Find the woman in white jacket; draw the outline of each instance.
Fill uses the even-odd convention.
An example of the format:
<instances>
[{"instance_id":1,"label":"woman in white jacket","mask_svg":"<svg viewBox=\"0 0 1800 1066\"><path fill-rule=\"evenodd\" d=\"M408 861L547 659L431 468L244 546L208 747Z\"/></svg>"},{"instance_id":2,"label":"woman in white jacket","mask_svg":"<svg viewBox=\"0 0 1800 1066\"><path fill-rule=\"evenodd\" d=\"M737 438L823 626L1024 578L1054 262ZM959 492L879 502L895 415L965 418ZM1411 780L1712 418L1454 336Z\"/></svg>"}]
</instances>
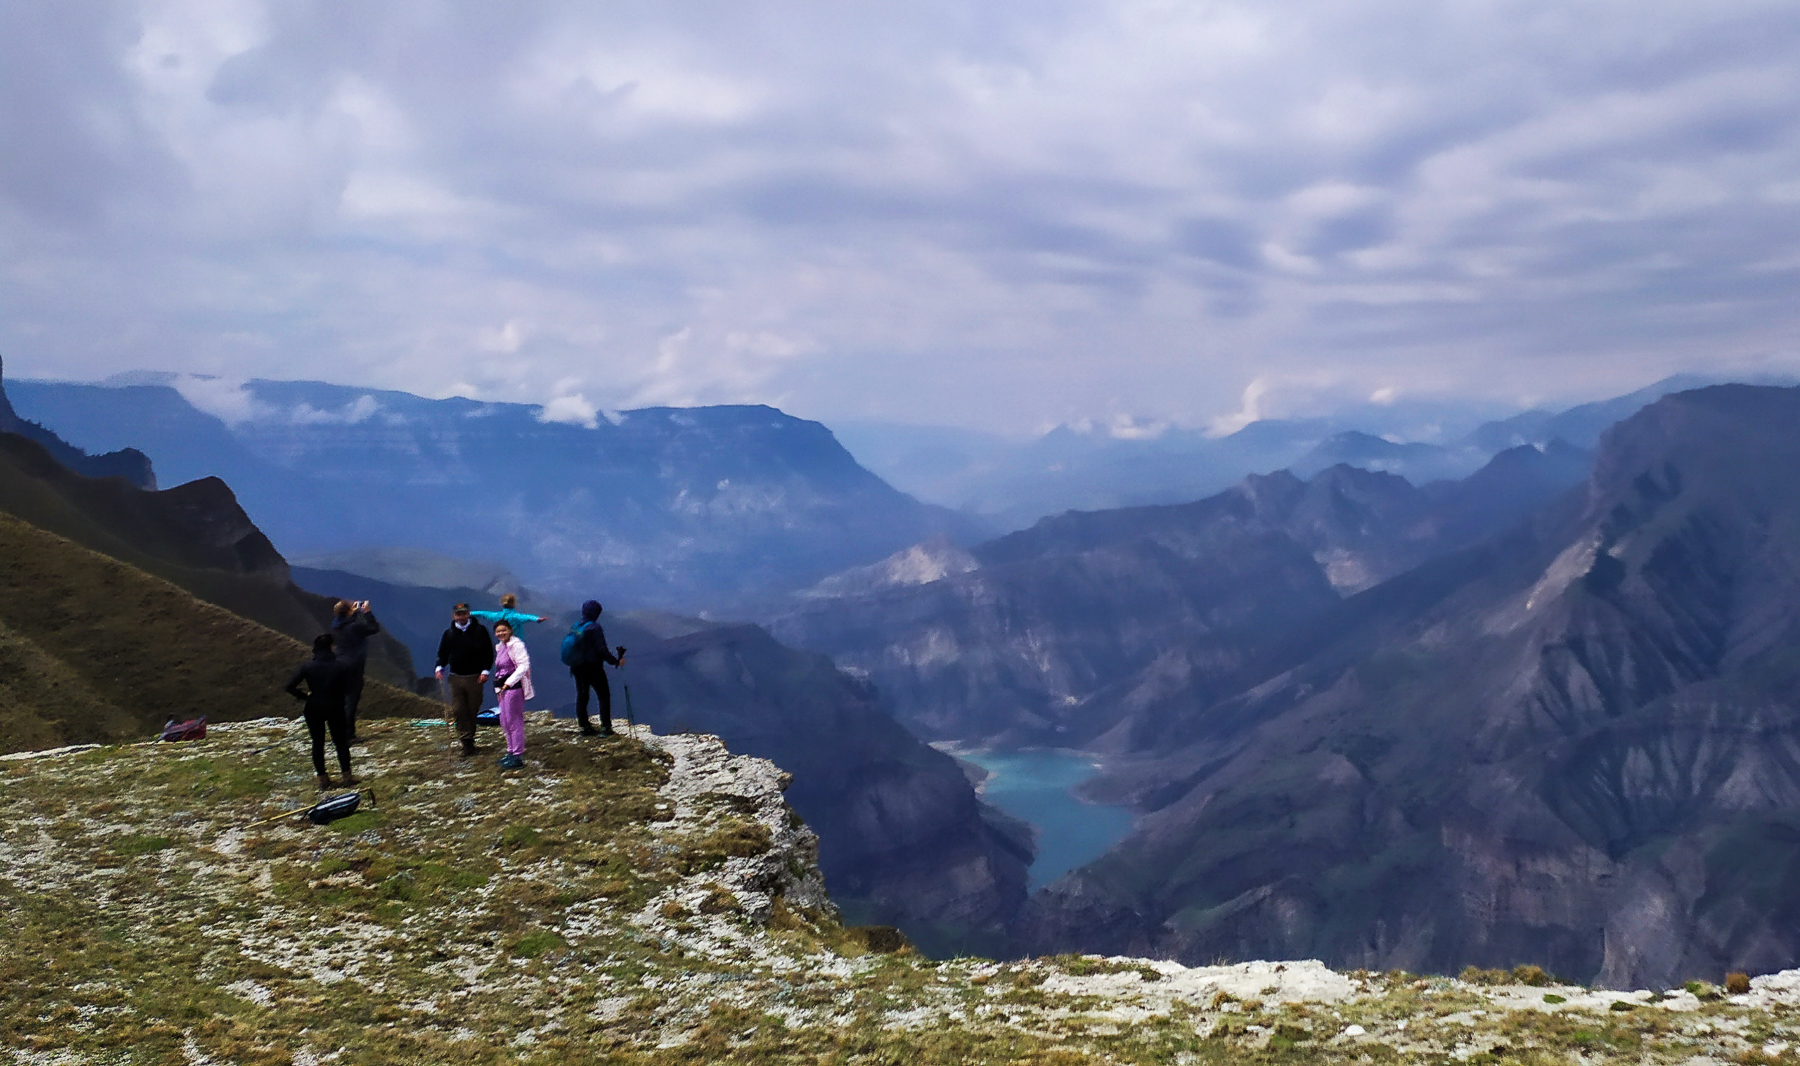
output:
<instances>
[{"instance_id":1,"label":"woman in white jacket","mask_svg":"<svg viewBox=\"0 0 1800 1066\"><path fill-rule=\"evenodd\" d=\"M524 702L536 696L532 683L530 658L524 642L515 636L512 626L504 620L495 624L495 660L492 673L499 705L498 716L506 739L507 753L500 761L500 767L508 769L522 767L525 743Z\"/></svg>"}]
</instances>

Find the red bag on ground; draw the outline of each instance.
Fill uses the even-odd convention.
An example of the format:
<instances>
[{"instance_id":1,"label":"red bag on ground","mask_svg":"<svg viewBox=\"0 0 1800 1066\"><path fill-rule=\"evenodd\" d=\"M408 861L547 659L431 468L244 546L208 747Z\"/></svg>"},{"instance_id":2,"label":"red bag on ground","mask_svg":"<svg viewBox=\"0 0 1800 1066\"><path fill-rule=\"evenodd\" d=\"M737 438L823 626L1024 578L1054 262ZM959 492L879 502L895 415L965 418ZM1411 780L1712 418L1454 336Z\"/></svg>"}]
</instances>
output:
<instances>
[{"instance_id":1,"label":"red bag on ground","mask_svg":"<svg viewBox=\"0 0 1800 1066\"><path fill-rule=\"evenodd\" d=\"M160 741L181 741L203 739L206 734L206 719L202 717L179 723L172 720L167 723L160 734Z\"/></svg>"}]
</instances>

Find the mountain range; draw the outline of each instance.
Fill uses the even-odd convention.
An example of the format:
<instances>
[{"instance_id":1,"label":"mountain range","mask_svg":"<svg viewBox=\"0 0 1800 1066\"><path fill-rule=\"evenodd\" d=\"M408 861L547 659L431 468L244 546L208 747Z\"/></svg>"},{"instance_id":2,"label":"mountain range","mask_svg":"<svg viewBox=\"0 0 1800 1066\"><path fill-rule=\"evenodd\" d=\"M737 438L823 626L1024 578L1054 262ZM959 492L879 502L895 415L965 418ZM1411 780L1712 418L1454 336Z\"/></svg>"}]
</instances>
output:
<instances>
[{"instance_id":1,"label":"mountain range","mask_svg":"<svg viewBox=\"0 0 1800 1066\"><path fill-rule=\"evenodd\" d=\"M142 448L167 482L218 476L231 485L249 514L284 552L297 556L351 549L416 548L456 557L501 555L526 581L574 600L596 594L632 605L712 610L796 588L933 535L964 536L969 523L950 512L920 504L859 466L823 426L764 407L652 408L595 418L590 425L545 420L543 408L299 382L252 381L236 392L173 378L229 418L202 411L172 384L105 385L27 382L12 386L14 404L83 448Z\"/></svg>"},{"instance_id":2,"label":"mountain range","mask_svg":"<svg viewBox=\"0 0 1800 1066\"><path fill-rule=\"evenodd\" d=\"M1287 471L1251 477L1226 492L1187 504L1066 513L965 550L942 540L914 546L879 563L834 575L771 612L770 631L783 641L829 654L842 666L869 678L911 728L929 738L992 746L1091 746L1130 717L1152 692L1179 686L1222 693L1278 639L1357 592L1446 551L1477 541L1517 520L1585 475L1590 456L1570 445L1508 449L1467 480L1416 487L1401 477L1339 464L1303 481Z\"/></svg>"},{"instance_id":3,"label":"mountain range","mask_svg":"<svg viewBox=\"0 0 1800 1066\"><path fill-rule=\"evenodd\" d=\"M1178 685L1142 702L1095 794L1133 801L1145 817L1120 847L1036 896L1016 928L1026 951L1123 949L1177 958L1318 957L1343 965L1434 970L1527 961L1604 986L1659 986L1706 968L1771 969L1800 958L1800 913L1790 889L1800 865L1800 598L1800 496L1789 473L1800 463L1800 389L1721 385L1667 396L1602 434L1591 476L1515 526L1358 592L1277 640L1225 691Z\"/></svg>"},{"instance_id":4,"label":"mountain range","mask_svg":"<svg viewBox=\"0 0 1800 1066\"><path fill-rule=\"evenodd\" d=\"M1191 501L1221 491L1247 475L1287 468L1303 479L1338 463L1398 474L1417 484L1465 477L1507 448L1559 440L1590 451L1606 428L1668 393L1740 379L1683 373L1625 395L1560 410L1542 408L1503 414L1501 406L1466 400L1395 400L1346 404L1326 415L1260 418L1228 433L1136 420L1071 422L1024 441L960 428L848 422L835 426L839 437L859 461L891 483L921 499L964 511L998 533L1027 527L1040 518L1067 510L1100 510ZM1793 380L1771 377L1754 383L1792 385Z\"/></svg>"}]
</instances>

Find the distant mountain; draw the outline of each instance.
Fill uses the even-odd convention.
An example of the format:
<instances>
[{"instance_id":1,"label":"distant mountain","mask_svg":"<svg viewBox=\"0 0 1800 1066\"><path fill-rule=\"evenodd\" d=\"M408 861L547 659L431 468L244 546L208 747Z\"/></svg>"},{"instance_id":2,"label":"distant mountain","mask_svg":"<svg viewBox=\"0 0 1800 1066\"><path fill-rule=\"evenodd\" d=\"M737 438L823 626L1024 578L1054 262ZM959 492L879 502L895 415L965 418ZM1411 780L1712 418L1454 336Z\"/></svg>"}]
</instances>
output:
<instances>
[{"instance_id":1,"label":"distant mountain","mask_svg":"<svg viewBox=\"0 0 1800 1066\"><path fill-rule=\"evenodd\" d=\"M294 567L353 575L395 585L434 588L464 588L481 595L496 597L507 592L520 593L523 587L517 576L501 564L456 558L422 549L389 547L351 549L295 558Z\"/></svg>"},{"instance_id":2,"label":"distant mountain","mask_svg":"<svg viewBox=\"0 0 1800 1066\"><path fill-rule=\"evenodd\" d=\"M920 944L941 952L995 947L1002 927L1023 902L1032 844L1005 816L982 804L955 761L920 742L889 716L870 687L841 672L826 657L785 647L756 626L725 626L663 614L617 616L610 610L601 617L609 642L629 648L626 671L612 674L616 718L625 719L624 684L629 684L638 718L662 732L697 731L720 735L738 752L769 758L795 775L786 798L820 837L820 863L836 900L861 920L897 924ZM344 573L296 568L296 578L308 587L371 600L388 630L407 642L422 672L429 672L451 605L462 599L485 607L494 598L483 590L392 585ZM561 638L571 620L566 614L522 633L533 654L536 704L569 714L575 700L572 681L557 657ZM525 610L542 614L547 607L522 600Z\"/></svg>"},{"instance_id":3,"label":"distant mountain","mask_svg":"<svg viewBox=\"0 0 1800 1066\"><path fill-rule=\"evenodd\" d=\"M154 456L165 481L217 475L233 485L246 509L283 549L298 556L360 548L419 548L451 557L496 556L528 582L577 601L595 593L618 602L709 609L806 586L843 567L866 563L932 535L963 536L967 522L946 511L917 503L856 464L824 427L763 406L628 411L588 426L543 421L540 408L294 382L258 381L233 396L240 409L230 423L198 409L170 385L105 386L36 382L15 385L14 403L72 440L92 448L130 440Z\"/></svg>"},{"instance_id":4,"label":"distant mountain","mask_svg":"<svg viewBox=\"0 0 1800 1066\"><path fill-rule=\"evenodd\" d=\"M1794 384L1793 379L1678 375L1627 395L1563 410L1537 409L1495 419L1496 405L1474 401L1426 401L1349 404L1324 416L1260 419L1226 435L1169 425L1136 422L1067 424L1025 441L953 428L852 422L836 428L846 447L868 468L919 499L966 511L998 533L1024 528L1040 518L1070 510L1096 510L1188 502L1224 490L1247 475L1287 469L1304 479L1338 463L1401 475L1416 484L1463 478L1505 449L1560 440L1591 451L1603 430L1670 392L1734 380L1760 384Z\"/></svg>"},{"instance_id":5,"label":"distant mountain","mask_svg":"<svg viewBox=\"0 0 1800 1066\"><path fill-rule=\"evenodd\" d=\"M1777 375L1724 376L1720 375L1677 374L1630 393L1605 400L1578 405L1561 411L1533 410L1505 419L1483 424L1462 441L1462 446L1493 451L1525 444L1542 444L1557 438L1588 450L1594 448L1605 430L1665 396L1678 392L1727 383L1790 386L1796 384L1792 377Z\"/></svg>"},{"instance_id":6,"label":"distant mountain","mask_svg":"<svg viewBox=\"0 0 1800 1066\"><path fill-rule=\"evenodd\" d=\"M156 483L150 460L140 451L129 447L99 455L91 455L71 445L43 426L19 417L5 392L3 359L0 359L0 433L15 434L34 441L42 447L58 462L72 471L91 477L120 477L138 488L155 489Z\"/></svg>"},{"instance_id":7,"label":"distant mountain","mask_svg":"<svg viewBox=\"0 0 1800 1066\"><path fill-rule=\"evenodd\" d=\"M1517 520L1586 473L1585 455L1561 445L1546 450L1524 447L1504 454L1468 481L1417 488L1398 476L1335 465L1305 483L1286 471L1248 478L1236 488L1195 503L1063 514L965 551L925 544L822 582L771 614L770 629L779 639L825 653L873 682L904 722L926 737L974 743L1079 746L1093 742L1132 716L1145 688L1175 686L1192 698L1232 683L1270 641L1356 592Z\"/></svg>"},{"instance_id":8,"label":"distant mountain","mask_svg":"<svg viewBox=\"0 0 1800 1066\"><path fill-rule=\"evenodd\" d=\"M1343 464L1361 469L1398 474L1417 484L1438 480L1453 480L1468 476L1486 463L1493 453L1473 448L1448 448L1434 444L1392 441L1359 431L1347 431L1327 438L1286 467L1297 477L1308 478L1332 466Z\"/></svg>"},{"instance_id":9,"label":"distant mountain","mask_svg":"<svg viewBox=\"0 0 1800 1066\"><path fill-rule=\"evenodd\" d=\"M1436 559L1356 595L1289 633L1226 695L1150 701L1095 794L1134 801L1147 816L1115 851L1039 893L1018 928L1027 951L1122 949L1183 958L1316 957L1347 965L1432 971L1533 961L1567 977L1617 987L1663 987L1698 974L1782 969L1800 959L1800 913L1790 889L1800 858L1800 616L1800 390L1723 385L1666 396L1603 434L1591 477L1511 533Z\"/></svg>"}]
</instances>

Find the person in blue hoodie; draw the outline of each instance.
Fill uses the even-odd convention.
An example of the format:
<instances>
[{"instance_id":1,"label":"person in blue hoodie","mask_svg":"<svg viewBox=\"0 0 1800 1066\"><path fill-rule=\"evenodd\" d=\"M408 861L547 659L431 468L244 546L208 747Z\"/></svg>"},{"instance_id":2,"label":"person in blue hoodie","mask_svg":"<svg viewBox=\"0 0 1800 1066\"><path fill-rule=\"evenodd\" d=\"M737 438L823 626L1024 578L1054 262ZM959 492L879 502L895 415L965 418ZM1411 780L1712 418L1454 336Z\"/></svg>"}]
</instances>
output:
<instances>
[{"instance_id":1,"label":"person in blue hoodie","mask_svg":"<svg viewBox=\"0 0 1800 1066\"><path fill-rule=\"evenodd\" d=\"M581 607L582 620L572 631L578 638L576 659L569 667L577 688L577 715L580 734L609 736L616 735L612 725L610 686L604 669L605 665L620 666L625 647L620 646L616 655L607 647L605 634L598 621L603 609L597 601L588 600ZM596 730L591 724L588 713L590 690L596 695L602 728Z\"/></svg>"}]
</instances>

